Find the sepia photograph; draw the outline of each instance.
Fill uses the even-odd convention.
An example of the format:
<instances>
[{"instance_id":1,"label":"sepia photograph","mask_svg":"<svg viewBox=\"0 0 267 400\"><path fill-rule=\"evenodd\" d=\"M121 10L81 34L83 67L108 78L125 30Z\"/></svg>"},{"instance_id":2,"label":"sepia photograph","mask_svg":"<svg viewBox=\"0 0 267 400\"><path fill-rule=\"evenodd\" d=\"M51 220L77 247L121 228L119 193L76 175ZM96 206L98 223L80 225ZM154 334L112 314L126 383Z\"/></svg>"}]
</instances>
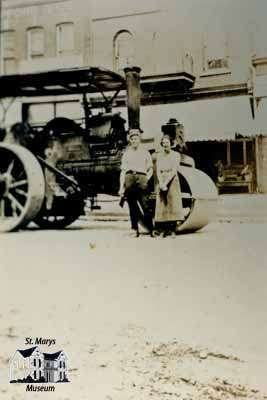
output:
<instances>
[{"instance_id":1,"label":"sepia photograph","mask_svg":"<svg viewBox=\"0 0 267 400\"><path fill-rule=\"evenodd\" d=\"M267 253L267 1L261 0L0 0L0 397L4 400L52 399L58 400L267 400Z\"/></svg>"}]
</instances>

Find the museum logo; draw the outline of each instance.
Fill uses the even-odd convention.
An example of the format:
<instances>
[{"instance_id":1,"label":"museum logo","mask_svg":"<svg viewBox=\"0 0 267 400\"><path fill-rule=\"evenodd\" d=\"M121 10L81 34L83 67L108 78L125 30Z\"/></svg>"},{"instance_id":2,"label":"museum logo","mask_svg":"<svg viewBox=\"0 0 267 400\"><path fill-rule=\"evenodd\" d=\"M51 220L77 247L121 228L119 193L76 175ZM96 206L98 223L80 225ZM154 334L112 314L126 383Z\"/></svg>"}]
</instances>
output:
<instances>
[{"instance_id":1,"label":"museum logo","mask_svg":"<svg viewBox=\"0 0 267 400\"><path fill-rule=\"evenodd\" d=\"M65 352L61 350L57 352L49 353L42 352L38 346L34 346L23 350L17 350L10 361L10 383L21 383L26 384L26 391L49 392L55 392L55 384L62 383L70 383L68 375L68 360Z\"/></svg>"}]
</instances>

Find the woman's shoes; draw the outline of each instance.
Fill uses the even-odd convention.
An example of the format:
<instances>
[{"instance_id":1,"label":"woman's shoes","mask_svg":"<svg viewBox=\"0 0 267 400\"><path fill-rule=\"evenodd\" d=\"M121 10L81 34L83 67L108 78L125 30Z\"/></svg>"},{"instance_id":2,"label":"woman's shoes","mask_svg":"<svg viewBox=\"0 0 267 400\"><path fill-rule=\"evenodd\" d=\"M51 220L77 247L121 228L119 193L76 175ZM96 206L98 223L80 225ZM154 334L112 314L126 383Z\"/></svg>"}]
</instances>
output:
<instances>
[{"instance_id":1,"label":"woman's shoes","mask_svg":"<svg viewBox=\"0 0 267 400\"><path fill-rule=\"evenodd\" d=\"M162 231L159 236L162 238L165 238L169 236L172 238L176 238L176 234L175 231Z\"/></svg>"},{"instance_id":2,"label":"woman's shoes","mask_svg":"<svg viewBox=\"0 0 267 400\"><path fill-rule=\"evenodd\" d=\"M152 229L154 230L150 231L150 236L154 238L158 238L160 234L159 231Z\"/></svg>"},{"instance_id":3,"label":"woman's shoes","mask_svg":"<svg viewBox=\"0 0 267 400\"><path fill-rule=\"evenodd\" d=\"M161 237L161 236L163 232L160 231L156 229L154 229L149 232L149 233L152 238L157 238Z\"/></svg>"},{"instance_id":4,"label":"woman's shoes","mask_svg":"<svg viewBox=\"0 0 267 400\"><path fill-rule=\"evenodd\" d=\"M170 236L172 238L176 238L176 234L175 231L163 230L165 231L159 231L154 229L149 233L151 237L156 238L165 238L168 236ZM130 236L134 238L138 238L140 235L140 234L139 230L134 229Z\"/></svg>"}]
</instances>

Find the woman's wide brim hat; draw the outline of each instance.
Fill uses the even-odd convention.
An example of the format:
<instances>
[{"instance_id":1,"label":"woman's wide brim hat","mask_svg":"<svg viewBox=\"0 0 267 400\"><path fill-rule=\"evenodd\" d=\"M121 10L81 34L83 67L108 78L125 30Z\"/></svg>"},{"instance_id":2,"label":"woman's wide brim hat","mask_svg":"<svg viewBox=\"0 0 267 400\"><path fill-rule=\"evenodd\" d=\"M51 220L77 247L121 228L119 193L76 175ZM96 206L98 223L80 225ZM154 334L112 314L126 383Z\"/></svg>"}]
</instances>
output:
<instances>
[{"instance_id":1,"label":"woman's wide brim hat","mask_svg":"<svg viewBox=\"0 0 267 400\"><path fill-rule=\"evenodd\" d=\"M179 127L183 127L184 125L176 119L174 118L170 118L166 125L177 125Z\"/></svg>"}]
</instances>

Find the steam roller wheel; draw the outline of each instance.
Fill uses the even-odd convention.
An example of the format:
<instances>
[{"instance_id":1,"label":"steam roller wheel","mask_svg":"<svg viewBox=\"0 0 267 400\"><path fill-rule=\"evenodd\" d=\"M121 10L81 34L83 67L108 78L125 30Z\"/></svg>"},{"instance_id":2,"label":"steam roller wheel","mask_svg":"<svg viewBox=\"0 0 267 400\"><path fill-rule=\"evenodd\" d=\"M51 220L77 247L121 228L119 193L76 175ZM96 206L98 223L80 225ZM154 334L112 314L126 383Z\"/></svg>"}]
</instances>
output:
<instances>
[{"instance_id":1,"label":"steam roller wheel","mask_svg":"<svg viewBox=\"0 0 267 400\"><path fill-rule=\"evenodd\" d=\"M46 198L41 209L34 221L40 228L45 229L62 229L68 226L78 219L83 212L84 205L84 201L79 195L75 194L70 194L65 191L64 196L60 195L55 195L53 201L52 209L47 208Z\"/></svg>"},{"instance_id":2,"label":"steam roller wheel","mask_svg":"<svg viewBox=\"0 0 267 400\"><path fill-rule=\"evenodd\" d=\"M32 153L27 149L19 145L1 143L0 146L0 232L9 232L14 231L26 226L29 222L33 220L40 210L43 203L45 192L45 182L42 169L38 161Z\"/></svg>"},{"instance_id":3,"label":"steam roller wheel","mask_svg":"<svg viewBox=\"0 0 267 400\"><path fill-rule=\"evenodd\" d=\"M188 233L200 230L214 220L216 215L218 204L218 193L216 185L209 176L202 171L195 168L181 166L179 169L179 175L182 192L182 198L184 213L184 221L177 226L177 233Z\"/></svg>"},{"instance_id":4,"label":"steam roller wheel","mask_svg":"<svg viewBox=\"0 0 267 400\"><path fill-rule=\"evenodd\" d=\"M188 233L198 231L214 220L216 214L218 202L218 194L216 186L209 176L197 169L190 167L184 167L180 166L178 175L181 188L181 194L184 220L177 222L176 233ZM151 207L152 215L155 215L156 192L155 194L150 196L151 202ZM139 222L146 228L143 212L139 206Z\"/></svg>"}]
</instances>

